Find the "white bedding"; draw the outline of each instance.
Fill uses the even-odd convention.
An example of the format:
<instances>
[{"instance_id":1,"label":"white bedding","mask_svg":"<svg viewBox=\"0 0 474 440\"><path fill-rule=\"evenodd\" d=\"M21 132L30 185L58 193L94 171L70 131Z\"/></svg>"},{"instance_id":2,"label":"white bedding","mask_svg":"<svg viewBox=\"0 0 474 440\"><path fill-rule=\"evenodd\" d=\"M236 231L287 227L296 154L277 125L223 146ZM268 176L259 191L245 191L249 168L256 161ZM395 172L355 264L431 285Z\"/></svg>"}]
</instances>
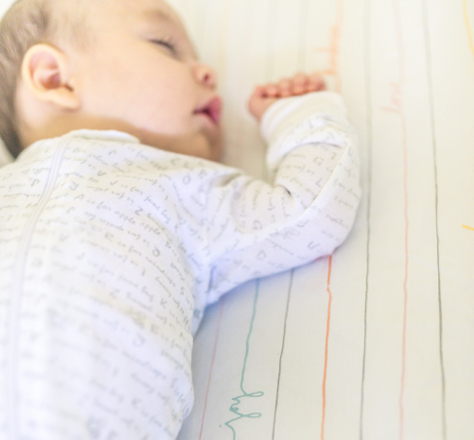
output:
<instances>
[{"instance_id":1,"label":"white bedding","mask_svg":"<svg viewBox=\"0 0 474 440\"><path fill-rule=\"evenodd\" d=\"M187 22L203 59L216 67L220 78L219 88L227 104L223 118L229 135L225 162L242 167L255 176L262 173L264 148L256 126L244 108L254 83L275 80L298 71L323 71L331 89L342 92L361 140L364 197L356 225L348 241L332 256L291 272L244 285L210 308L196 339L194 358L196 404L180 435L180 440L356 440L472 440L474 429L474 123L474 2L470 0L171 0ZM1 11L10 1L0 0Z\"/></svg>"}]
</instances>

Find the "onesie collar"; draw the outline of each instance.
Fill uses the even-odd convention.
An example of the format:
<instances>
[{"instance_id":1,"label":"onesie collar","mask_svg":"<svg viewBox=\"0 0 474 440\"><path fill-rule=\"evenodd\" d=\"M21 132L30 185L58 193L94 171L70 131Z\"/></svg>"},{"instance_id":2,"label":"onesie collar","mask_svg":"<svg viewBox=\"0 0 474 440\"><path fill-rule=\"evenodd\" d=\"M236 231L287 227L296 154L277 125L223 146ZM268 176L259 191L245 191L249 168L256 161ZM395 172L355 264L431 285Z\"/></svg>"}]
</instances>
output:
<instances>
[{"instance_id":1,"label":"onesie collar","mask_svg":"<svg viewBox=\"0 0 474 440\"><path fill-rule=\"evenodd\" d=\"M140 142L138 138L127 133L115 130L99 130L81 129L72 131L65 135L66 138L70 137L88 139L92 140L115 141L131 143L139 144Z\"/></svg>"}]
</instances>

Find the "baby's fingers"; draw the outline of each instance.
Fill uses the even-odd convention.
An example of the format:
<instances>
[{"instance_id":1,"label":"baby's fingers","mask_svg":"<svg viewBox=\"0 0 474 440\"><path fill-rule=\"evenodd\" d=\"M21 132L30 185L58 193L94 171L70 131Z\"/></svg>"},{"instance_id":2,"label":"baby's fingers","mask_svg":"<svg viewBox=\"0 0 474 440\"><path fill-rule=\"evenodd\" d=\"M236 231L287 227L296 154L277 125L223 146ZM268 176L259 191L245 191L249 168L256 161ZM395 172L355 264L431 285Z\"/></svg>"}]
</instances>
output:
<instances>
[{"instance_id":1,"label":"baby's fingers","mask_svg":"<svg viewBox=\"0 0 474 440\"><path fill-rule=\"evenodd\" d=\"M282 78L279 82L262 85L256 87L253 95L253 99L277 99L294 96L302 95L308 93L320 91L326 89L324 82L321 76L317 73L310 75L302 73L299 73L290 78Z\"/></svg>"},{"instance_id":2,"label":"baby's fingers","mask_svg":"<svg viewBox=\"0 0 474 440\"><path fill-rule=\"evenodd\" d=\"M302 73L297 73L293 78L292 87L292 91L294 95L300 95L308 92L309 79L308 75L306 75Z\"/></svg>"},{"instance_id":3,"label":"baby's fingers","mask_svg":"<svg viewBox=\"0 0 474 440\"><path fill-rule=\"evenodd\" d=\"M278 83L278 87L280 91L280 96L285 97L302 95L308 93L314 92L321 91L326 89L324 81L320 75L316 73L310 75L302 73L298 73L289 79L283 79Z\"/></svg>"},{"instance_id":4,"label":"baby's fingers","mask_svg":"<svg viewBox=\"0 0 474 440\"><path fill-rule=\"evenodd\" d=\"M266 98L274 98L279 96L279 90L278 85L271 83L268 84L259 86L260 94L261 92L261 97Z\"/></svg>"},{"instance_id":5,"label":"baby's fingers","mask_svg":"<svg viewBox=\"0 0 474 440\"><path fill-rule=\"evenodd\" d=\"M326 90L326 87L324 81L320 75L316 73L314 73L308 77L308 83L307 88L308 86L308 92L314 92L319 91Z\"/></svg>"},{"instance_id":6,"label":"baby's fingers","mask_svg":"<svg viewBox=\"0 0 474 440\"><path fill-rule=\"evenodd\" d=\"M293 82L291 79L285 78L278 83L278 87L279 91L281 97L289 97L293 95L294 94L293 87Z\"/></svg>"}]
</instances>

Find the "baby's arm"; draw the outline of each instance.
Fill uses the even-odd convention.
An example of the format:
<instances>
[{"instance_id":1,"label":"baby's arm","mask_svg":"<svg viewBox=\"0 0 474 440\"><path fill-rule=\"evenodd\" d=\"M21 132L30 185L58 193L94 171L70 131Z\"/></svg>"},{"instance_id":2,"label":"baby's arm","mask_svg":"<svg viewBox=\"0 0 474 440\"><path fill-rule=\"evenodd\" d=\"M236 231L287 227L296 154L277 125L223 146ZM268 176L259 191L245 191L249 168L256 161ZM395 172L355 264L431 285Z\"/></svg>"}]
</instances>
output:
<instances>
[{"instance_id":1,"label":"baby's arm","mask_svg":"<svg viewBox=\"0 0 474 440\"><path fill-rule=\"evenodd\" d=\"M256 88L249 104L252 113L260 123L262 135L269 145L266 158L271 184L238 173L214 184L206 204L209 214L208 232L211 279L209 285L208 302L215 301L221 294L250 279L265 276L303 264L330 253L343 242L352 227L360 197L356 136L346 117L346 111L341 97L337 94L325 91L310 93L312 89L324 90L324 84L319 77L305 77L303 88L296 79L302 75L297 75L291 80Z\"/></svg>"},{"instance_id":2,"label":"baby's arm","mask_svg":"<svg viewBox=\"0 0 474 440\"><path fill-rule=\"evenodd\" d=\"M325 90L325 85L320 75L316 73L311 75L299 73L290 78L285 78L276 83L270 83L256 87L249 101L249 110L259 123L263 114L271 105L280 99Z\"/></svg>"}]
</instances>

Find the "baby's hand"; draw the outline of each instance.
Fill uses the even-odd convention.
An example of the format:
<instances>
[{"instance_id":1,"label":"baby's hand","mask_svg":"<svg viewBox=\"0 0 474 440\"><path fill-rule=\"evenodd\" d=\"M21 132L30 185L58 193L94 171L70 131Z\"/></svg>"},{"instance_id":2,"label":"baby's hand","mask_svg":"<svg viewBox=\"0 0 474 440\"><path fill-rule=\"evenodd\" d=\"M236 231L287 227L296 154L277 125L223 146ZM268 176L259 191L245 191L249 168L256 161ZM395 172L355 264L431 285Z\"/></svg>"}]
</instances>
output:
<instances>
[{"instance_id":1,"label":"baby's hand","mask_svg":"<svg viewBox=\"0 0 474 440\"><path fill-rule=\"evenodd\" d=\"M325 85L323 80L319 74L308 75L303 73L299 73L291 78L287 78L283 79L277 83L272 83L256 87L249 101L248 107L252 115L260 122L262 116L267 108L281 98L302 95L307 93L325 90Z\"/></svg>"}]
</instances>

